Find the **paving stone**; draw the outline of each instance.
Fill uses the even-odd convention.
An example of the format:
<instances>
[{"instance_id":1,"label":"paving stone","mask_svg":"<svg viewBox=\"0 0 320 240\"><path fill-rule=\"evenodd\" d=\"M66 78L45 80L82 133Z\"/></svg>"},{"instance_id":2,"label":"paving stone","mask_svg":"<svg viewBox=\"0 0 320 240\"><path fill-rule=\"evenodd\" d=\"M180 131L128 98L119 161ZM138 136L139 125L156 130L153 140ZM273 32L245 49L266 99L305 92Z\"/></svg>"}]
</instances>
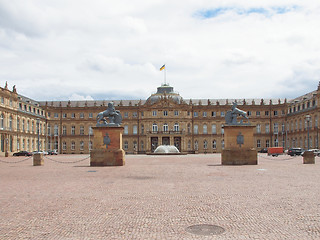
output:
<instances>
[{"instance_id":1,"label":"paving stone","mask_svg":"<svg viewBox=\"0 0 320 240\"><path fill-rule=\"evenodd\" d=\"M126 166L116 167L90 167L90 159L85 155L61 155L45 157L43 166L33 167L32 159L17 163L13 163L24 157L1 158L12 163L0 162L0 240L17 239L148 239L298 239L320 239L320 173L320 165L316 163L311 165L303 164L302 157L281 156L274 158L259 154L258 165L244 166L221 166L221 154L200 154L198 155L164 156L126 155ZM190 226L217 226L225 229L223 233L216 235L195 234L188 231Z\"/></svg>"}]
</instances>

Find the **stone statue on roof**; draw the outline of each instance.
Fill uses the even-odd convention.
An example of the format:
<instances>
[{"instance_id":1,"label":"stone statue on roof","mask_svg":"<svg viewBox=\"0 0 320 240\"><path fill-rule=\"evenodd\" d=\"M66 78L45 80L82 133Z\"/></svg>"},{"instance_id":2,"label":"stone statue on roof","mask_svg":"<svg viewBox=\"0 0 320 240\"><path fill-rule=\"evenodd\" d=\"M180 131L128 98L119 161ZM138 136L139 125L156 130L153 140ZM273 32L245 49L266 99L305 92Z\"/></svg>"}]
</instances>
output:
<instances>
[{"instance_id":1,"label":"stone statue on roof","mask_svg":"<svg viewBox=\"0 0 320 240\"><path fill-rule=\"evenodd\" d=\"M248 117L246 112L237 108L237 103L235 102L233 102L232 109L231 111L227 111L225 118L226 122L226 124L231 125L248 125L249 123ZM243 116L242 117L248 120L248 122L247 124L243 123L243 122L242 118L239 123L237 120L238 115L239 116Z\"/></svg>"},{"instance_id":2,"label":"stone statue on roof","mask_svg":"<svg viewBox=\"0 0 320 240\"><path fill-rule=\"evenodd\" d=\"M104 111L99 113L97 116L97 122L96 126L99 127L117 127L121 125L122 120L122 116L119 110L115 110L115 108L113 102L110 102L109 101L107 110ZM105 119L106 118L108 118L109 122Z\"/></svg>"}]
</instances>

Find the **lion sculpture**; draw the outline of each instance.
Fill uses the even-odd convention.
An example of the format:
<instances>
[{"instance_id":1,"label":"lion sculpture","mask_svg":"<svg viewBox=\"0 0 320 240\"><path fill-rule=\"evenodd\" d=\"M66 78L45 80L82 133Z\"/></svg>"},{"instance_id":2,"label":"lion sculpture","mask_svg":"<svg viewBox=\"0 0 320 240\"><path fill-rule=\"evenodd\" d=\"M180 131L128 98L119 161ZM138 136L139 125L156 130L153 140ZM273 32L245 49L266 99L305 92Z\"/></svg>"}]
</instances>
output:
<instances>
[{"instance_id":1,"label":"lion sculpture","mask_svg":"<svg viewBox=\"0 0 320 240\"><path fill-rule=\"evenodd\" d=\"M119 110L115 110L113 102L109 102L111 103L108 103L108 107L106 111L100 112L97 116L97 127L102 126L120 126L122 121L122 117ZM109 120L109 123L105 118L106 116Z\"/></svg>"}]
</instances>

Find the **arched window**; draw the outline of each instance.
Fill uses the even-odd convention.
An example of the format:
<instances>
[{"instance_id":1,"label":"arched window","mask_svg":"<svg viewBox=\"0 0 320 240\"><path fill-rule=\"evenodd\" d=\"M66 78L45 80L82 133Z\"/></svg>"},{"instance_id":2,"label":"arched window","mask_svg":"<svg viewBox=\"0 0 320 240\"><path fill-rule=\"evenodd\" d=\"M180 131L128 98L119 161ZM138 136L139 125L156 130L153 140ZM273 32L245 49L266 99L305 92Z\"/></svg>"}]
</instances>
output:
<instances>
[{"instance_id":1,"label":"arched window","mask_svg":"<svg viewBox=\"0 0 320 240\"><path fill-rule=\"evenodd\" d=\"M205 150L208 149L208 144L207 140L204 140L203 145Z\"/></svg>"},{"instance_id":2,"label":"arched window","mask_svg":"<svg viewBox=\"0 0 320 240\"><path fill-rule=\"evenodd\" d=\"M84 150L84 142L82 141L80 141L80 150Z\"/></svg>"},{"instance_id":3,"label":"arched window","mask_svg":"<svg viewBox=\"0 0 320 240\"><path fill-rule=\"evenodd\" d=\"M212 124L212 134L216 134L217 133L216 128L216 124Z\"/></svg>"},{"instance_id":4,"label":"arched window","mask_svg":"<svg viewBox=\"0 0 320 240\"><path fill-rule=\"evenodd\" d=\"M188 135L189 134L191 133L191 127L190 122L187 126Z\"/></svg>"},{"instance_id":5,"label":"arched window","mask_svg":"<svg viewBox=\"0 0 320 240\"><path fill-rule=\"evenodd\" d=\"M194 134L198 134L198 125L194 125Z\"/></svg>"},{"instance_id":6,"label":"arched window","mask_svg":"<svg viewBox=\"0 0 320 240\"><path fill-rule=\"evenodd\" d=\"M156 123L153 123L152 128L152 132L157 132L158 131L158 127Z\"/></svg>"},{"instance_id":7,"label":"arched window","mask_svg":"<svg viewBox=\"0 0 320 240\"><path fill-rule=\"evenodd\" d=\"M71 150L75 150L75 142L73 140L71 143Z\"/></svg>"},{"instance_id":8,"label":"arched window","mask_svg":"<svg viewBox=\"0 0 320 240\"><path fill-rule=\"evenodd\" d=\"M191 150L191 141L189 139L188 144L188 150Z\"/></svg>"},{"instance_id":9,"label":"arched window","mask_svg":"<svg viewBox=\"0 0 320 240\"><path fill-rule=\"evenodd\" d=\"M203 134L207 134L207 125L205 123L203 126Z\"/></svg>"},{"instance_id":10,"label":"arched window","mask_svg":"<svg viewBox=\"0 0 320 240\"><path fill-rule=\"evenodd\" d=\"M177 132L179 131L179 123L175 123L174 126L174 131Z\"/></svg>"},{"instance_id":11,"label":"arched window","mask_svg":"<svg viewBox=\"0 0 320 240\"><path fill-rule=\"evenodd\" d=\"M13 119L11 115L9 118L9 130L12 130Z\"/></svg>"},{"instance_id":12,"label":"arched window","mask_svg":"<svg viewBox=\"0 0 320 240\"><path fill-rule=\"evenodd\" d=\"M166 123L164 123L163 128L163 132L168 132L168 124Z\"/></svg>"},{"instance_id":13,"label":"arched window","mask_svg":"<svg viewBox=\"0 0 320 240\"><path fill-rule=\"evenodd\" d=\"M216 144L216 140L213 140L212 143L212 148L215 149L216 149L217 145Z\"/></svg>"},{"instance_id":14,"label":"arched window","mask_svg":"<svg viewBox=\"0 0 320 240\"><path fill-rule=\"evenodd\" d=\"M0 129L4 129L4 115L3 112L0 116Z\"/></svg>"},{"instance_id":15,"label":"arched window","mask_svg":"<svg viewBox=\"0 0 320 240\"><path fill-rule=\"evenodd\" d=\"M194 146L195 150L197 151L199 147L198 145L198 141L196 140L195 139Z\"/></svg>"}]
</instances>

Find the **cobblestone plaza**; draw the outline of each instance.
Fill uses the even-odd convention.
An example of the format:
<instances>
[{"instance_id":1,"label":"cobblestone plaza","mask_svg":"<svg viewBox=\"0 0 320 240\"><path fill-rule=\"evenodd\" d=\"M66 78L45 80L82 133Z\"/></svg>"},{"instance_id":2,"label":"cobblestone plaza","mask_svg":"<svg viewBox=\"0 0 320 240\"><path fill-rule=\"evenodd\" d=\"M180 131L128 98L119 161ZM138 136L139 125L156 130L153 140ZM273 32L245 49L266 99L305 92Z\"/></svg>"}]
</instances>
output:
<instances>
[{"instance_id":1,"label":"cobblestone plaza","mask_svg":"<svg viewBox=\"0 0 320 240\"><path fill-rule=\"evenodd\" d=\"M259 165L243 166L221 166L221 154L199 154L196 155L164 156L126 155L126 165L122 167L89 167L89 159L87 155L62 155L46 157L44 166L32 167L32 158L18 157L1 158L0 167L0 240L15 239L157 239L320 239L320 187L320 166L316 156L316 164L302 164L302 157L290 157L286 155L273 158L259 153ZM225 232L218 234L200 234L192 233L187 229L195 225L214 225L223 228Z\"/></svg>"}]
</instances>

